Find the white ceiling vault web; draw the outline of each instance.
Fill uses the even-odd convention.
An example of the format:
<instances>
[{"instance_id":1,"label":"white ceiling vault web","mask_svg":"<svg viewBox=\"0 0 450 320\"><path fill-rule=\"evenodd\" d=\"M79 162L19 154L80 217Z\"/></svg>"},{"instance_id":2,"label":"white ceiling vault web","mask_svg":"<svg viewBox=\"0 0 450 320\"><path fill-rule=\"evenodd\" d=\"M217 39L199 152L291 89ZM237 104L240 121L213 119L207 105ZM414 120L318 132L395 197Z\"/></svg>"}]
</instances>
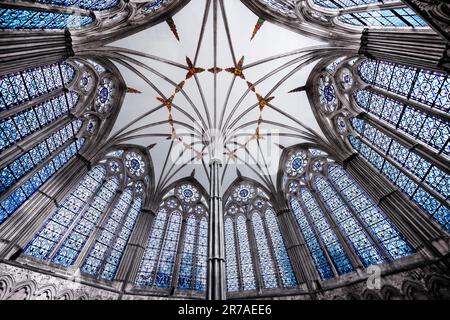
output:
<instances>
[{"instance_id":1,"label":"white ceiling vault web","mask_svg":"<svg viewBox=\"0 0 450 320\"><path fill-rule=\"evenodd\" d=\"M208 163L214 152L222 157L223 171L222 189L226 189L236 177L236 167L245 176L252 178L266 185L275 184L279 158L282 151L278 145L286 147L305 141L300 137L301 122L322 135L312 112L305 92L289 93L292 89L305 85L310 72L316 62L306 63L308 57L301 58L302 53L265 61L264 59L302 49L324 44L265 21L252 41L251 35L259 18L238 0L192 0L173 17L179 42L167 23L163 23L111 44L124 49L114 49L115 53L124 54L122 61L114 60L129 87L142 93L127 93L117 120L110 136L112 137L126 125L132 124L120 133L124 136L120 143L132 143L146 147L155 144L150 150L155 170L155 181L161 186L187 176L195 169L195 178L208 190ZM242 56L244 79L224 69L238 66ZM186 57L190 59L196 68L205 69L186 80L189 67ZM261 111L256 93L269 102ZM138 51L148 57L122 52L125 50ZM212 136L218 137L217 148L213 150ZM215 67L224 70L216 73L207 70ZM248 82L254 84L255 93L250 90ZM258 136L257 129L260 115L262 119ZM182 90L176 90L176 84L183 84ZM226 139L225 149L219 149ZM172 97L173 106L167 102ZM287 68L280 68L287 63ZM142 74L135 74L136 69Z\"/></svg>"}]
</instances>

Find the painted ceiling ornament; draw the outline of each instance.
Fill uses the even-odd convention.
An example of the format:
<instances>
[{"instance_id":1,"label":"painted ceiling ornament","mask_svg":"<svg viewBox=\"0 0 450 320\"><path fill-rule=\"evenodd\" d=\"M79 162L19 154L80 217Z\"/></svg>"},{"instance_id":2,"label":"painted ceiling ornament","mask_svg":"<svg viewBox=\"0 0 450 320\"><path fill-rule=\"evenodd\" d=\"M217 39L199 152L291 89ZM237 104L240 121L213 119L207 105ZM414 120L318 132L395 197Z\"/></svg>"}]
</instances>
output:
<instances>
[{"instance_id":1,"label":"painted ceiling ornament","mask_svg":"<svg viewBox=\"0 0 450 320\"><path fill-rule=\"evenodd\" d=\"M207 70L210 71L208 72L215 74L217 74L223 71L224 70L218 67L214 67Z\"/></svg>"},{"instance_id":2,"label":"painted ceiling ornament","mask_svg":"<svg viewBox=\"0 0 450 320\"><path fill-rule=\"evenodd\" d=\"M177 29L176 25L172 17L168 17L166 20L166 23L169 25L170 29L174 35L177 40L180 41L180 38Z\"/></svg>"},{"instance_id":3,"label":"painted ceiling ornament","mask_svg":"<svg viewBox=\"0 0 450 320\"><path fill-rule=\"evenodd\" d=\"M166 99L159 97L155 98L159 101L162 102L162 103L168 110L170 113L172 110L172 108L173 100L175 96L173 95Z\"/></svg>"},{"instance_id":4,"label":"painted ceiling ornament","mask_svg":"<svg viewBox=\"0 0 450 320\"><path fill-rule=\"evenodd\" d=\"M302 151L298 151L289 158L286 165L286 171L288 175L293 176L299 176L304 170L307 164L307 155L306 153Z\"/></svg>"},{"instance_id":5,"label":"painted ceiling ornament","mask_svg":"<svg viewBox=\"0 0 450 320\"><path fill-rule=\"evenodd\" d=\"M195 75L201 73L205 71L205 69L196 67L193 64L190 58L188 57L186 57L186 61L188 66L189 67L188 72L185 79L187 80L194 76Z\"/></svg>"},{"instance_id":6,"label":"painted ceiling ornament","mask_svg":"<svg viewBox=\"0 0 450 320\"><path fill-rule=\"evenodd\" d=\"M260 94L256 93L256 94L259 104L260 111L264 111L263 110L267 105L270 101L272 101L275 97L272 96L267 98L263 98Z\"/></svg>"},{"instance_id":7,"label":"painted ceiling ornament","mask_svg":"<svg viewBox=\"0 0 450 320\"><path fill-rule=\"evenodd\" d=\"M263 18L258 18L258 20L256 24L252 33L251 40L253 40L256 35L261 28L265 21Z\"/></svg>"},{"instance_id":8,"label":"painted ceiling ornament","mask_svg":"<svg viewBox=\"0 0 450 320\"><path fill-rule=\"evenodd\" d=\"M178 188L177 193L178 196L183 202L192 204L193 203L197 203L200 198L200 194L198 190L193 185L189 184L183 184Z\"/></svg>"},{"instance_id":9,"label":"painted ceiling ornament","mask_svg":"<svg viewBox=\"0 0 450 320\"><path fill-rule=\"evenodd\" d=\"M137 94L142 94L142 92L134 88L130 87L128 87L126 92L128 93Z\"/></svg>"},{"instance_id":10,"label":"painted ceiling ornament","mask_svg":"<svg viewBox=\"0 0 450 320\"><path fill-rule=\"evenodd\" d=\"M113 93L114 93L114 85L112 80L108 78L103 78L101 81L99 86L97 90L96 105L97 112L104 113L108 112L111 106Z\"/></svg>"},{"instance_id":11,"label":"painted ceiling ornament","mask_svg":"<svg viewBox=\"0 0 450 320\"><path fill-rule=\"evenodd\" d=\"M142 176L145 170L145 163L142 156L138 154L135 152L127 152L125 156L125 164L130 174L138 177Z\"/></svg>"},{"instance_id":12,"label":"painted ceiling ornament","mask_svg":"<svg viewBox=\"0 0 450 320\"><path fill-rule=\"evenodd\" d=\"M233 197L236 202L241 203L246 203L251 199L253 198L255 194L255 190L251 185L247 184L242 184L237 187L233 193Z\"/></svg>"},{"instance_id":13,"label":"painted ceiling ornament","mask_svg":"<svg viewBox=\"0 0 450 320\"><path fill-rule=\"evenodd\" d=\"M239 61L236 67L228 68L224 70L235 75L236 76L241 78L245 80L245 77L243 73L244 56L239 60Z\"/></svg>"}]
</instances>

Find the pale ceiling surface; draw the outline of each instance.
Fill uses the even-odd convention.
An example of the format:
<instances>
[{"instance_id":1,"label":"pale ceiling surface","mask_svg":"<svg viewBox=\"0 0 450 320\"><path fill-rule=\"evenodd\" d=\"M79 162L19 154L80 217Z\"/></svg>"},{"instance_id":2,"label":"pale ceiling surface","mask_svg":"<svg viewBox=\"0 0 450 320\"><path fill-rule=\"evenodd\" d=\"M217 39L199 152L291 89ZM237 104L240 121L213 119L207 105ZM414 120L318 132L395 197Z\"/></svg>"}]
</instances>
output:
<instances>
[{"instance_id":1,"label":"pale ceiling surface","mask_svg":"<svg viewBox=\"0 0 450 320\"><path fill-rule=\"evenodd\" d=\"M287 57L264 63L246 70L245 66L259 60L306 47L324 44L265 21L253 41L249 40L259 18L238 0L224 0L229 32L236 61L233 61L220 5L217 10L217 68L232 68L243 55L245 80L236 77L226 106L225 102L234 77L232 73L224 71L217 74L217 90L214 90L214 74L207 71L197 74L198 85L194 77L186 80L183 90L198 110L205 124L196 124L184 114L173 108L173 119L205 129L219 128L225 130L237 119L233 128L259 119L261 108L257 105L247 112L248 108L258 103L256 94L248 90L247 81L254 83L270 72L296 57ZM152 136L131 140L126 142L146 146L157 143L150 151L155 169L156 181L182 167L168 182L188 176L195 168L195 176L207 190L209 185L206 170L210 157L210 150L206 149L202 157L200 139L182 135L193 131L175 122L174 127L181 141L166 139L173 129L168 122L169 112L165 106L143 119L143 113L162 105L157 99L160 95L137 75L116 62L128 86L139 90L143 94L127 94L111 135L131 121L136 121L132 128L145 124L163 122L138 133L162 134L167 136ZM192 0L173 17L180 38L178 42L167 24L163 23L111 44L119 47L131 49L167 59L186 66L186 56L196 62L195 66L206 70L214 66L214 32L213 5L210 6L197 59L196 54L204 16L206 0ZM288 146L302 142L297 137L276 136L276 132L295 132L267 123L261 123L259 149L256 139L250 140L256 131L257 124L254 123L236 132L241 135L237 141L242 145L246 145L249 152L261 164L259 169L242 147L234 153L237 159L226 155L222 161L225 171L222 185L225 190L236 177L236 167L243 175L259 180L253 169L271 176L274 184L281 150L277 145ZM305 93L287 93L293 89L304 85L314 64L310 64L293 75L269 95L275 97L270 103L321 134ZM140 57L133 57L143 62L177 84L185 79L187 70L158 61ZM256 92L265 97L276 84L300 63L296 63L256 85ZM174 93L174 85L145 69L133 65L140 71L168 98ZM297 123L269 107L264 107L262 114L263 119L299 128ZM193 107L181 93L176 93L173 103L198 120ZM231 110L244 95L242 101L234 114L230 117ZM197 142L194 146L195 152L185 148L192 142ZM228 152L236 150L235 144L228 144ZM183 157L172 167L178 156L184 150ZM275 133L270 137L264 137L266 132ZM225 107L225 113L220 126L222 112ZM163 166L169 153L168 165ZM205 98L200 95L199 86ZM225 127L228 118L231 119Z\"/></svg>"}]
</instances>

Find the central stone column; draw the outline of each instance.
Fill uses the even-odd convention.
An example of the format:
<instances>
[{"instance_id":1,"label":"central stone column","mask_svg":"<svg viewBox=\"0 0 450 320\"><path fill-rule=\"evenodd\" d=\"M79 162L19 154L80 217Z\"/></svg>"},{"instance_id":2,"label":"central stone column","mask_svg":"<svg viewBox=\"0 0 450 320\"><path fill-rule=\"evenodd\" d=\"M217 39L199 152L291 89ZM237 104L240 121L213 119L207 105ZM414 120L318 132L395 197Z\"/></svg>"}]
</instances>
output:
<instances>
[{"instance_id":1,"label":"central stone column","mask_svg":"<svg viewBox=\"0 0 450 320\"><path fill-rule=\"evenodd\" d=\"M207 300L226 300L225 277L225 257L224 234L224 225L222 201L220 175L221 162L217 159L212 159L209 164L210 170L209 225L208 252L207 273L208 277L207 292Z\"/></svg>"}]
</instances>

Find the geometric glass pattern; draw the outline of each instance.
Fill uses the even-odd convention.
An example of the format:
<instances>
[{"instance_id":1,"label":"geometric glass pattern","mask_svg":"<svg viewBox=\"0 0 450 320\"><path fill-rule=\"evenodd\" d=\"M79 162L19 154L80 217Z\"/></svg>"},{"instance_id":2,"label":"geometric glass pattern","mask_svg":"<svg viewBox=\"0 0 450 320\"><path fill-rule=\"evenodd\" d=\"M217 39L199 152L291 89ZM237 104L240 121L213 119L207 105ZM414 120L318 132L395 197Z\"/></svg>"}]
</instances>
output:
<instances>
[{"instance_id":1,"label":"geometric glass pattern","mask_svg":"<svg viewBox=\"0 0 450 320\"><path fill-rule=\"evenodd\" d=\"M227 291L231 292L239 290L239 285L237 265L236 254L236 245L234 229L233 222L231 218L227 218L225 222L225 239L226 261L226 273Z\"/></svg>"},{"instance_id":2,"label":"geometric glass pattern","mask_svg":"<svg viewBox=\"0 0 450 320\"><path fill-rule=\"evenodd\" d=\"M160 208L156 216L149 239L147 243L143 258L140 265L138 274L136 284L143 286L151 286L153 282L157 263L159 258L158 254L159 254L164 235L165 234L167 218L168 214L166 209Z\"/></svg>"},{"instance_id":3,"label":"geometric glass pattern","mask_svg":"<svg viewBox=\"0 0 450 320\"><path fill-rule=\"evenodd\" d=\"M44 11L40 11L28 9L14 9L0 8L0 29L62 29L68 28L71 29L76 29L90 24L94 21L92 17L84 15L75 15L64 13Z\"/></svg>"},{"instance_id":4,"label":"geometric glass pattern","mask_svg":"<svg viewBox=\"0 0 450 320\"><path fill-rule=\"evenodd\" d=\"M352 214L344 202L330 184L322 176L315 176L315 183L320 197L327 207L328 211L334 219L343 234L351 245L353 249L358 256L365 267L384 262L383 257L363 228L361 224ZM367 205L363 200L362 205Z\"/></svg>"},{"instance_id":5,"label":"geometric glass pattern","mask_svg":"<svg viewBox=\"0 0 450 320\"><path fill-rule=\"evenodd\" d=\"M65 200L61 206L55 211L41 229L28 244L24 249L25 254L41 259L47 259L57 244L62 238L70 226L80 213L85 207L101 184L107 172L103 166L97 166L90 170L77 186Z\"/></svg>"},{"instance_id":6,"label":"geometric glass pattern","mask_svg":"<svg viewBox=\"0 0 450 320\"><path fill-rule=\"evenodd\" d=\"M206 291L207 266L207 262L208 240L208 221L206 217L205 217L200 220L199 228L197 244L197 256L195 280L195 289L198 291Z\"/></svg>"},{"instance_id":7,"label":"geometric glass pattern","mask_svg":"<svg viewBox=\"0 0 450 320\"><path fill-rule=\"evenodd\" d=\"M117 0L35 0L33 1L29 0L25 1L36 2L54 5L58 6L73 7L90 10L103 10L113 8L121 1Z\"/></svg>"},{"instance_id":8,"label":"geometric glass pattern","mask_svg":"<svg viewBox=\"0 0 450 320\"><path fill-rule=\"evenodd\" d=\"M66 237L64 241L53 257L52 261L65 267L67 267L73 264L82 250L87 241L93 232L101 216L105 214L110 204L113 200L119 186L119 181L117 177L111 177L105 182L96 194L93 200L89 203L89 207L84 210L82 208L78 208L80 217L75 222L72 229Z\"/></svg>"},{"instance_id":9,"label":"geometric glass pattern","mask_svg":"<svg viewBox=\"0 0 450 320\"><path fill-rule=\"evenodd\" d=\"M5 198L0 203L0 224L4 222L9 217L49 179L58 171L70 160L76 155L83 146L85 142L84 137L71 143L62 150L58 152L54 152L51 159L46 162L39 170L25 180L21 180L21 184ZM3 175L1 179L3 187L2 188L8 185L11 186L12 182L9 180L4 180ZM31 159L27 159L27 166L37 157ZM14 179L14 176L8 176L8 179ZM1 170L2 174L3 174L7 171ZM42 155L38 154L36 156L40 157ZM48 149L43 151L49 152Z\"/></svg>"},{"instance_id":10,"label":"geometric glass pattern","mask_svg":"<svg viewBox=\"0 0 450 320\"><path fill-rule=\"evenodd\" d=\"M291 197L290 201L290 205L296 219L298 223L303 236L305 240L311 255L317 270L322 280L332 279L334 276L333 272L321 246L318 241L318 237L317 236L311 227L311 223L307 219L298 201L295 197Z\"/></svg>"},{"instance_id":11,"label":"geometric glass pattern","mask_svg":"<svg viewBox=\"0 0 450 320\"><path fill-rule=\"evenodd\" d=\"M379 0L313 0L313 3L322 7L333 9L347 8L361 5L366 4L368 4L380 2ZM383 1L386 2L388 1Z\"/></svg>"},{"instance_id":12,"label":"geometric glass pattern","mask_svg":"<svg viewBox=\"0 0 450 320\"><path fill-rule=\"evenodd\" d=\"M104 224L102 229L81 268L82 272L87 273L93 276L102 275L102 278L108 279L112 279L112 276L115 271L102 268L106 260L107 255L113 254L112 249L113 245L118 241L121 242L120 248L121 250L125 248L126 244L123 239L117 238L120 233L128 215L131 211L132 195L132 189L127 187L120 196Z\"/></svg>"},{"instance_id":13,"label":"geometric glass pattern","mask_svg":"<svg viewBox=\"0 0 450 320\"><path fill-rule=\"evenodd\" d=\"M75 69L69 64L65 62L59 62L61 63L56 63L24 70L18 72L0 76L0 111L10 109L22 104L27 101L30 101L37 97L47 94L58 89L66 86L75 77Z\"/></svg>"},{"instance_id":14,"label":"geometric glass pattern","mask_svg":"<svg viewBox=\"0 0 450 320\"><path fill-rule=\"evenodd\" d=\"M414 108L414 106L405 105L394 100L368 90L361 90L354 93L355 100L360 107L389 125L411 136L414 140L418 140L424 143L431 148L438 154L442 153L447 156L450 156L450 148L449 144L450 134L450 123L444 119L434 115L429 114L419 109Z\"/></svg>"},{"instance_id":15,"label":"geometric glass pattern","mask_svg":"<svg viewBox=\"0 0 450 320\"><path fill-rule=\"evenodd\" d=\"M397 94L413 101L423 104L424 108L435 108L448 113L450 110L450 101L449 97L450 91L450 80L448 74L439 72L426 70L404 65L384 61L372 60L367 59L360 64L358 68L358 73L363 81L374 86Z\"/></svg>"},{"instance_id":16,"label":"geometric glass pattern","mask_svg":"<svg viewBox=\"0 0 450 320\"><path fill-rule=\"evenodd\" d=\"M292 287L297 284L296 280L290 261L286 248L283 241L274 210L272 208L268 208L265 213L265 218L268 230L272 243L274 249L274 253L277 263L283 286L284 287Z\"/></svg>"},{"instance_id":17,"label":"geometric glass pattern","mask_svg":"<svg viewBox=\"0 0 450 320\"><path fill-rule=\"evenodd\" d=\"M173 269L175 264L176 258L181 225L181 213L175 210L171 215L169 219L166 233L165 238L163 243L159 263L157 270L155 279L155 283L156 287L161 288L169 288L171 285Z\"/></svg>"},{"instance_id":18,"label":"geometric glass pattern","mask_svg":"<svg viewBox=\"0 0 450 320\"><path fill-rule=\"evenodd\" d=\"M316 200L309 190L302 188L300 193L301 193L300 201L305 209L316 232L315 233L319 235L321 240L327 251L328 255L332 261L337 271L340 275L355 271L349 260L338 238L328 222L327 219L319 206Z\"/></svg>"},{"instance_id":19,"label":"geometric glass pattern","mask_svg":"<svg viewBox=\"0 0 450 320\"><path fill-rule=\"evenodd\" d=\"M196 218L192 215L187 219L186 229L184 235L184 243L180 267L178 283L178 288L183 289L190 289L192 284L192 267L194 256L194 251L196 232Z\"/></svg>"},{"instance_id":20,"label":"geometric glass pattern","mask_svg":"<svg viewBox=\"0 0 450 320\"><path fill-rule=\"evenodd\" d=\"M408 174L416 183L420 184L422 188L428 189L433 192L445 202L450 194L450 176L445 172L429 162L422 157L416 152L412 151L400 143L366 121L358 118L352 118L351 123L356 132L359 133L362 140L374 148L367 149L363 147L361 153L369 154L374 152L381 156L380 158L375 156L374 160L379 159L375 167L382 172L389 169L384 169L384 158L388 158L391 163L397 168ZM414 197L416 189L411 191L410 196Z\"/></svg>"},{"instance_id":21,"label":"geometric glass pattern","mask_svg":"<svg viewBox=\"0 0 450 320\"><path fill-rule=\"evenodd\" d=\"M0 169L0 175L1 179L0 186L0 195L6 192L17 183L25 176L32 171L42 162L50 158L64 146L70 144L75 134L77 134L80 129L82 124L82 120L75 120L59 129L49 136L32 147L31 147L29 151L24 153L19 157L4 167ZM60 169L61 165L58 157L56 157L54 161L56 165L56 169Z\"/></svg>"},{"instance_id":22,"label":"geometric glass pattern","mask_svg":"<svg viewBox=\"0 0 450 320\"><path fill-rule=\"evenodd\" d=\"M265 288L277 288L277 281L274 267L272 258L269 249L267 241L267 236L264 229L263 223L259 214L256 211L252 216L252 223L257 245L260 267L261 272L263 280L263 284Z\"/></svg>"},{"instance_id":23,"label":"geometric glass pattern","mask_svg":"<svg viewBox=\"0 0 450 320\"><path fill-rule=\"evenodd\" d=\"M256 289L252 258L249 243L246 221L245 217L239 216L237 219L237 227L238 243L240 260L241 272L240 277L241 275L242 290L252 290Z\"/></svg>"},{"instance_id":24,"label":"geometric glass pattern","mask_svg":"<svg viewBox=\"0 0 450 320\"><path fill-rule=\"evenodd\" d=\"M328 176L333 185L336 189L345 199L350 205L363 224L370 232L380 245L384 251L388 253L391 259L397 259L408 255L412 253L412 249L396 228L374 202L361 189L354 180L350 178L346 172L340 166L334 165L330 165L328 169Z\"/></svg>"},{"instance_id":25,"label":"geometric glass pattern","mask_svg":"<svg viewBox=\"0 0 450 320\"><path fill-rule=\"evenodd\" d=\"M18 142L23 140L28 136L46 127L58 119L59 119L68 114L69 110L73 109L79 99L79 95L75 91L58 95L44 102L24 110L12 116L3 118L0 122L0 152L8 148Z\"/></svg>"},{"instance_id":26,"label":"geometric glass pattern","mask_svg":"<svg viewBox=\"0 0 450 320\"><path fill-rule=\"evenodd\" d=\"M443 229L450 233L450 210L445 201L428 186L423 183L423 178L419 179L410 173L410 168L417 167L419 173L424 160L419 158L416 154L412 153L397 142L393 140L388 154L383 153L377 148L373 146L364 139L350 135L349 141L353 148L361 154L372 166L386 177L412 200L416 203L437 222L441 225ZM429 172L430 176L429 180L446 195L445 199L448 199L449 179L442 176L440 170L436 168L432 168ZM407 163L405 159L409 159ZM422 172L419 176L423 176Z\"/></svg>"},{"instance_id":27,"label":"geometric glass pattern","mask_svg":"<svg viewBox=\"0 0 450 320\"><path fill-rule=\"evenodd\" d=\"M407 7L399 8L387 10L382 10L362 12L350 13L339 16L337 20L351 25L364 27L368 26L375 27L428 27L425 21L421 18L411 9Z\"/></svg>"}]
</instances>

